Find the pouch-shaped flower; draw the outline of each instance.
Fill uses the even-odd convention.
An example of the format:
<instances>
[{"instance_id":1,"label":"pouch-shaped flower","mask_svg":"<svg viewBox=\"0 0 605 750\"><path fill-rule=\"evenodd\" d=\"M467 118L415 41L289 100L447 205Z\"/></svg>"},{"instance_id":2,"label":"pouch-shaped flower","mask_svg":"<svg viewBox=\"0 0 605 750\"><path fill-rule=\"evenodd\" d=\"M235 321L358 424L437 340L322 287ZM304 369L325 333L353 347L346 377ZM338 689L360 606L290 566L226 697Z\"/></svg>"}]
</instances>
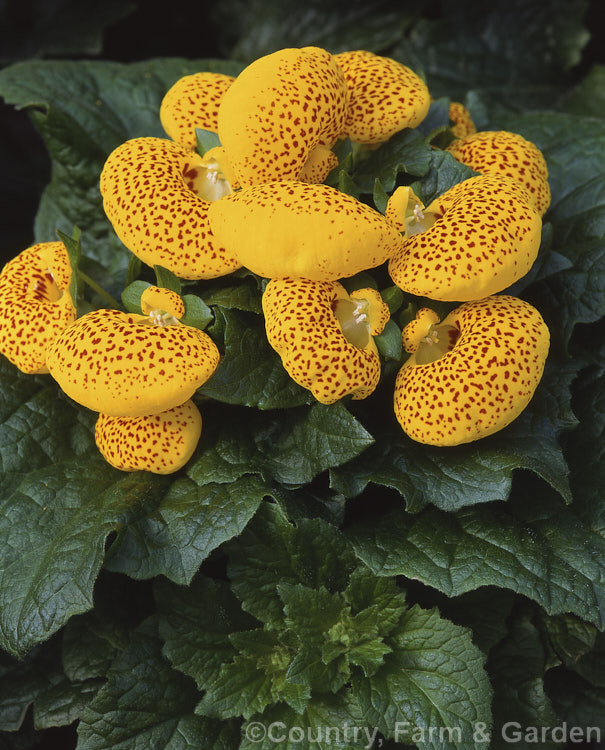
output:
<instances>
[{"instance_id":1,"label":"pouch-shaped flower","mask_svg":"<svg viewBox=\"0 0 605 750\"><path fill-rule=\"evenodd\" d=\"M507 176L519 182L527 191L532 205L542 217L550 205L551 195L548 180L548 171L546 162L540 150L531 142L517 134L505 131L485 131L468 135L451 143L447 149L457 160L482 174Z\"/></svg>"},{"instance_id":2,"label":"pouch-shaped flower","mask_svg":"<svg viewBox=\"0 0 605 750\"><path fill-rule=\"evenodd\" d=\"M228 155L230 163L242 186L250 186L283 179L300 180L301 174L315 147L321 145L331 147L342 132L347 98L347 90L342 71L328 52L316 47L283 49L254 61L239 75L223 97L219 111L219 138ZM321 154L323 161L322 180L335 164L324 148ZM316 170L318 159L316 155L314 159Z\"/></svg>"},{"instance_id":3,"label":"pouch-shaped flower","mask_svg":"<svg viewBox=\"0 0 605 750\"><path fill-rule=\"evenodd\" d=\"M420 124L427 114L430 106L430 95L423 80L411 70L397 61L362 50L339 53L333 57L344 72L349 95L345 124L341 135L361 144L380 144L405 128L413 128Z\"/></svg>"},{"instance_id":4,"label":"pouch-shaped flower","mask_svg":"<svg viewBox=\"0 0 605 750\"><path fill-rule=\"evenodd\" d=\"M400 233L376 211L334 188L291 181L280 181L243 189L213 204L209 210L210 223L214 236L244 266L255 273L270 278L300 277L318 281L329 281L351 276L361 271L381 264L403 245Z\"/></svg>"},{"instance_id":5,"label":"pouch-shaped flower","mask_svg":"<svg viewBox=\"0 0 605 750\"><path fill-rule=\"evenodd\" d=\"M196 145L195 129L198 128L214 132L218 132L218 112L220 103L224 95L234 80L232 76L208 72L201 72L180 78L165 94L160 107L160 120L165 131L173 140L188 149L195 149Z\"/></svg>"},{"instance_id":6,"label":"pouch-shaped flower","mask_svg":"<svg viewBox=\"0 0 605 750\"><path fill-rule=\"evenodd\" d=\"M138 138L127 141L110 154L102 171L100 184L105 212L122 243L147 265L162 265L183 279L211 279L230 273L238 268L239 264L213 237L208 222L208 210L213 201L219 199L231 190L230 175L224 173L214 148L202 158L170 140L155 138Z\"/></svg>"},{"instance_id":7,"label":"pouch-shaped flower","mask_svg":"<svg viewBox=\"0 0 605 750\"><path fill-rule=\"evenodd\" d=\"M464 138L476 133L476 127L467 108L462 103L451 101L449 107L449 118L452 123L451 132L457 138Z\"/></svg>"},{"instance_id":8,"label":"pouch-shaped flower","mask_svg":"<svg viewBox=\"0 0 605 750\"><path fill-rule=\"evenodd\" d=\"M168 474L177 471L185 465L195 450L201 434L202 422L200 412L192 401L188 400L184 404L152 416L132 417L116 417L100 414L95 425L95 441L102 455L114 467L124 471L144 470L159 474Z\"/></svg>"},{"instance_id":9,"label":"pouch-shaped flower","mask_svg":"<svg viewBox=\"0 0 605 750\"><path fill-rule=\"evenodd\" d=\"M359 290L349 295L339 283L320 282L294 278L272 279L264 292L262 302L268 341L280 356L285 369L298 384L311 391L317 400L325 404L330 404L351 393L354 399L364 399L376 389L380 375L380 360L372 336L381 333L389 318L389 310L377 291L370 289Z\"/></svg>"},{"instance_id":10,"label":"pouch-shaped flower","mask_svg":"<svg viewBox=\"0 0 605 750\"><path fill-rule=\"evenodd\" d=\"M53 341L48 351L47 364L50 372L67 395L88 408L110 416L123 417L141 417L159 413L183 404L213 373L219 362L218 349L208 335L198 329L180 324L169 309L153 309L147 316L102 309L87 314L80 318Z\"/></svg>"},{"instance_id":11,"label":"pouch-shaped flower","mask_svg":"<svg viewBox=\"0 0 605 750\"><path fill-rule=\"evenodd\" d=\"M408 293L444 301L465 301L482 298L502 291L527 273L535 261L541 240L541 218L531 205L524 189L511 178L487 175L470 178L456 185L422 209L416 196L407 188L398 188L389 201L386 217L407 233L401 248L389 260L389 272L395 284Z\"/></svg>"},{"instance_id":12,"label":"pouch-shaped flower","mask_svg":"<svg viewBox=\"0 0 605 750\"><path fill-rule=\"evenodd\" d=\"M416 441L439 446L451 446L476 440L498 431L514 420L527 406L541 378L549 346L549 330L537 310L522 300L509 296L494 296L464 304L453 311L440 323L437 315L426 308L418 312L417 318L404 329L403 344L411 355L397 375L394 398L395 414L405 432Z\"/></svg>"},{"instance_id":13,"label":"pouch-shaped flower","mask_svg":"<svg viewBox=\"0 0 605 750\"><path fill-rule=\"evenodd\" d=\"M47 373L46 352L49 345L60 333L76 319L76 310L68 290L72 273L68 255L62 242L50 242L37 244L23 251L5 265L0 275L0 352L22 371L27 374Z\"/></svg>"}]
</instances>

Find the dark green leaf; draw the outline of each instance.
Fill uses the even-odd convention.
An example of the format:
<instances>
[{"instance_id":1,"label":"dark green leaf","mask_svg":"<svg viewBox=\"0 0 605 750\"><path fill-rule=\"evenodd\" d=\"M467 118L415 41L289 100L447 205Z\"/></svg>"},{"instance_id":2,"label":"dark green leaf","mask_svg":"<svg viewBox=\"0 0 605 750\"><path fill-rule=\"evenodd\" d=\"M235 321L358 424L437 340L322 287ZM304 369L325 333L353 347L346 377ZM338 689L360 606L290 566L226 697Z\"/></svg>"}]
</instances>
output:
<instances>
[{"instance_id":1,"label":"dark green leaf","mask_svg":"<svg viewBox=\"0 0 605 750\"><path fill-rule=\"evenodd\" d=\"M299 408L277 413L251 415L249 411L236 410L223 412L224 424L217 435L209 435L205 443L206 447L190 466L189 475L196 482L231 482L248 472L257 472L270 479L287 484L305 484L326 469L341 464L363 452L374 440L343 405L338 403L330 406L316 404L309 408Z\"/></svg>"},{"instance_id":2,"label":"dark green leaf","mask_svg":"<svg viewBox=\"0 0 605 750\"><path fill-rule=\"evenodd\" d=\"M139 519L120 532L109 553L106 565L108 569L124 573L134 578L149 578L161 574L178 583L185 584L189 583L202 563L216 547L239 534L256 511L263 497L271 490L253 475L246 475L228 484L205 483L200 485L188 478L177 479L151 515Z\"/></svg>"},{"instance_id":3,"label":"dark green leaf","mask_svg":"<svg viewBox=\"0 0 605 750\"><path fill-rule=\"evenodd\" d=\"M432 149L430 153L430 165L422 179L412 184L412 188L424 204L426 206L453 186L475 175L474 171L459 162L447 152Z\"/></svg>"},{"instance_id":4,"label":"dark green leaf","mask_svg":"<svg viewBox=\"0 0 605 750\"><path fill-rule=\"evenodd\" d=\"M218 309L215 315L220 319L224 339L217 344L224 349L225 354L216 372L202 387L199 392L206 396L226 403L250 406L262 409L269 409L293 407L308 403L312 398L311 394L293 381L285 370L279 357L268 343L262 318L231 309Z\"/></svg>"},{"instance_id":5,"label":"dark green leaf","mask_svg":"<svg viewBox=\"0 0 605 750\"><path fill-rule=\"evenodd\" d=\"M385 214L386 212L389 197L384 188L379 178L376 178L374 185L373 192L373 198L374 204L376 208L380 213Z\"/></svg>"},{"instance_id":6,"label":"dark green leaf","mask_svg":"<svg viewBox=\"0 0 605 750\"><path fill-rule=\"evenodd\" d=\"M604 604L605 590L602 584L605 562L605 542L551 495L541 497L533 491L527 498L521 492L515 502L482 506L451 513L427 509L416 517L399 510L353 531L352 540L361 559L378 575L404 575L438 589L450 597L487 585L504 587L533 599L550 614L572 612L600 627L605 625Z\"/></svg>"},{"instance_id":7,"label":"dark green leaf","mask_svg":"<svg viewBox=\"0 0 605 750\"><path fill-rule=\"evenodd\" d=\"M582 80L569 97L564 100L563 108L569 113L586 116L590 116L603 119L605 115L605 65L596 64L590 71L586 77Z\"/></svg>"},{"instance_id":8,"label":"dark green leaf","mask_svg":"<svg viewBox=\"0 0 605 750\"><path fill-rule=\"evenodd\" d=\"M598 745L605 731L605 690L595 687L574 673L562 668L550 670L545 681L546 688L559 718L558 726L563 722L567 722L568 728L573 729L578 728L574 735L574 742L579 742L583 739Z\"/></svg>"},{"instance_id":9,"label":"dark green leaf","mask_svg":"<svg viewBox=\"0 0 605 750\"><path fill-rule=\"evenodd\" d=\"M227 723L217 723L194 715L193 711L199 697L192 680L173 670L161 655L161 642L157 635L157 628L153 621L147 621L139 630L130 647L117 659L108 675L108 682L84 711L78 729L79 738L78 747L82 750L182 750L225 750L235 747L239 733L237 727Z\"/></svg>"},{"instance_id":10,"label":"dark green leaf","mask_svg":"<svg viewBox=\"0 0 605 750\"><path fill-rule=\"evenodd\" d=\"M346 587L350 573L356 566L356 560L344 536L335 528L320 520L301 520L293 527L278 507L269 503L264 503L237 542L230 546L229 576L234 592L242 602L244 609L271 627L278 627L283 621L283 605L277 589L278 584L302 584L313 589L323 586L330 592L342 591Z\"/></svg>"},{"instance_id":11,"label":"dark green leaf","mask_svg":"<svg viewBox=\"0 0 605 750\"><path fill-rule=\"evenodd\" d=\"M179 278L172 272L170 270L158 265L153 266L156 278L156 285L160 288L164 288L174 292L179 295L181 294L181 283Z\"/></svg>"},{"instance_id":12,"label":"dark green leaf","mask_svg":"<svg viewBox=\"0 0 605 750\"><path fill-rule=\"evenodd\" d=\"M174 667L195 680L200 690L205 688L218 677L222 664L232 661L238 652L229 639L231 633L255 627L255 620L242 611L240 604L224 582L218 582L208 578L199 577L187 588L168 583L159 578L155 584L155 594L158 607L160 633L165 644L163 652Z\"/></svg>"},{"instance_id":13,"label":"dark green leaf","mask_svg":"<svg viewBox=\"0 0 605 750\"><path fill-rule=\"evenodd\" d=\"M338 176L338 190L343 193L347 194L357 199L360 191L358 186L349 173L344 169L340 169Z\"/></svg>"},{"instance_id":14,"label":"dark green leaf","mask_svg":"<svg viewBox=\"0 0 605 750\"><path fill-rule=\"evenodd\" d=\"M257 287L254 283L245 282L236 285L220 286L217 288L211 288L209 292L204 291L204 299L207 305L212 306L218 306L224 308L241 310L247 312L262 314L261 295Z\"/></svg>"},{"instance_id":15,"label":"dark green leaf","mask_svg":"<svg viewBox=\"0 0 605 750\"><path fill-rule=\"evenodd\" d=\"M182 297L185 308L185 315L179 320L182 324L198 328L203 331L214 318L212 311L204 301L195 295L185 295Z\"/></svg>"},{"instance_id":16,"label":"dark green leaf","mask_svg":"<svg viewBox=\"0 0 605 750\"><path fill-rule=\"evenodd\" d=\"M581 658L591 652L595 645L597 634L596 628L592 625L581 620L571 615L559 615L550 617L541 612L540 619L540 628L542 632L542 636L551 653L549 666L557 666L561 664L574 668Z\"/></svg>"},{"instance_id":17,"label":"dark green leaf","mask_svg":"<svg viewBox=\"0 0 605 750\"><path fill-rule=\"evenodd\" d=\"M391 318L387 323L383 331L380 335L373 337L380 355L387 360L391 360L400 361L403 353L401 330Z\"/></svg>"},{"instance_id":18,"label":"dark green leaf","mask_svg":"<svg viewBox=\"0 0 605 750\"><path fill-rule=\"evenodd\" d=\"M64 678L62 682L50 688L37 698L34 705L34 724L37 729L44 729L50 727L67 726L80 718L84 709L95 696L104 683L104 679L90 679L83 682L71 682Z\"/></svg>"},{"instance_id":19,"label":"dark green leaf","mask_svg":"<svg viewBox=\"0 0 605 750\"><path fill-rule=\"evenodd\" d=\"M481 723L488 728L491 722L491 689L484 668L485 656L473 645L468 631L441 618L437 610L423 610L416 605L404 614L397 630L388 640L394 651L386 657L384 666L370 679L354 679L353 687L367 722L376 727L386 736L401 742L414 743L420 748L467 748L473 745L476 727ZM456 728L450 735L440 738L438 733L429 736L428 727Z\"/></svg>"},{"instance_id":20,"label":"dark green leaf","mask_svg":"<svg viewBox=\"0 0 605 750\"><path fill-rule=\"evenodd\" d=\"M79 287L78 272L81 256L81 231L78 227L74 227L71 237L58 229L57 233L58 237L63 243L67 251L71 268L71 279L68 290L74 305L78 305L80 292Z\"/></svg>"},{"instance_id":21,"label":"dark green leaf","mask_svg":"<svg viewBox=\"0 0 605 750\"><path fill-rule=\"evenodd\" d=\"M136 280L127 286L122 293L121 298L124 305L127 311L140 315L142 314L141 303L141 296L144 291L152 285L150 283L142 280Z\"/></svg>"}]
</instances>

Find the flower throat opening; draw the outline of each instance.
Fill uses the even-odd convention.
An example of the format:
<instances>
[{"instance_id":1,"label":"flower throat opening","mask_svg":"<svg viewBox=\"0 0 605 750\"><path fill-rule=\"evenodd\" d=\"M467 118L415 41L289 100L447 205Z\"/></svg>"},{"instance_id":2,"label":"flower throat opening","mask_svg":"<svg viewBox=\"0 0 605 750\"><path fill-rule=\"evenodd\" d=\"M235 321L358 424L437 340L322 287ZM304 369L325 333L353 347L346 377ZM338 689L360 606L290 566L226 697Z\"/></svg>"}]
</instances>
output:
<instances>
[{"instance_id":1,"label":"flower throat opening","mask_svg":"<svg viewBox=\"0 0 605 750\"><path fill-rule=\"evenodd\" d=\"M369 310L369 304L367 300L362 300L338 299L333 304L333 310L344 335L348 342L358 348L363 349L370 343L371 333Z\"/></svg>"},{"instance_id":2,"label":"flower throat opening","mask_svg":"<svg viewBox=\"0 0 605 750\"><path fill-rule=\"evenodd\" d=\"M455 326L443 325L441 326L431 326L428 333L420 342L417 349L415 357L415 362L419 365L428 364L442 358L446 354L453 349L460 335L460 330Z\"/></svg>"}]
</instances>

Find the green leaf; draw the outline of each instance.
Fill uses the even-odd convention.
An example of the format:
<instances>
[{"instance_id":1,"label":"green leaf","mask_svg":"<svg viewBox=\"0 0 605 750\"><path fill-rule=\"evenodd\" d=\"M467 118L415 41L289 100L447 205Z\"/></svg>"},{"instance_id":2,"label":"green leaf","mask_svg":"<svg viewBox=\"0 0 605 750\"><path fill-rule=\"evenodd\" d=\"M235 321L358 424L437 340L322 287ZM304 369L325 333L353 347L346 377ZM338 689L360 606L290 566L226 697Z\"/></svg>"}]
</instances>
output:
<instances>
[{"instance_id":1,"label":"green leaf","mask_svg":"<svg viewBox=\"0 0 605 750\"><path fill-rule=\"evenodd\" d=\"M373 194L377 179L381 183L384 190L388 194L394 189L398 174L404 172L409 175L421 177L427 174L431 165L431 148L425 143L421 134L415 130L405 129L394 136L376 150L368 152L365 158L357 163L351 175L361 192Z\"/></svg>"},{"instance_id":2,"label":"green leaf","mask_svg":"<svg viewBox=\"0 0 605 750\"><path fill-rule=\"evenodd\" d=\"M455 510L462 507L507 498L510 492L514 469L530 469L545 480L567 500L571 500L568 478L568 469L558 442L558 433L576 425L576 420L571 411L569 385L576 375L578 363L551 363L547 366L541 383L527 409L509 426L494 435L471 444L444 448L422 445L407 438L399 427L392 428L389 424L373 430L378 440L360 458L331 472L331 487L349 497L361 493L370 482L394 488L404 497L408 511L415 512L431 503L445 510Z\"/></svg>"},{"instance_id":3,"label":"green leaf","mask_svg":"<svg viewBox=\"0 0 605 750\"><path fill-rule=\"evenodd\" d=\"M36 699L34 706L34 724L37 729L43 729L51 727L67 726L80 718L85 708L95 696L104 683L104 679L92 679L81 682L70 682L66 679L61 683L53 686Z\"/></svg>"},{"instance_id":4,"label":"green leaf","mask_svg":"<svg viewBox=\"0 0 605 750\"><path fill-rule=\"evenodd\" d=\"M157 503L164 490L164 481L155 476L141 473L126 475L109 467L99 454L79 458L73 455L65 458L72 450L68 443L55 452L55 463L47 465L55 443L66 438L52 425L48 454L41 460L19 454L19 443L2 450L2 459L14 473L9 479L10 490L0 503L0 569L4 570L0 583L0 644L19 657L64 625L72 615L86 611L92 607L92 588L103 559L105 540L110 533L138 513L144 505ZM63 407L69 424L77 411ZM13 413L27 415L28 401ZM28 429L26 420L19 425L21 431Z\"/></svg>"},{"instance_id":5,"label":"green leaf","mask_svg":"<svg viewBox=\"0 0 605 750\"><path fill-rule=\"evenodd\" d=\"M416 605L405 613L397 630L388 640L394 651L386 657L384 666L370 679L353 679L353 689L358 699L366 721L377 728L388 738L393 738L400 742L413 742L420 748L468 748L475 740L475 730L479 723L489 727L491 720L491 689L484 668L485 656L473 645L468 631L441 618L437 610L422 610ZM438 733L432 736L425 730L430 727L449 727L455 730L446 740L440 739Z\"/></svg>"},{"instance_id":6,"label":"green leaf","mask_svg":"<svg viewBox=\"0 0 605 750\"><path fill-rule=\"evenodd\" d=\"M448 152L431 149L430 154L430 162L425 173L421 175L422 179L413 183L411 187L426 206L456 184L476 175L473 170L459 162Z\"/></svg>"},{"instance_id":7,"label":"green leaf","mask_svg":"<svg viewBox=\"0 0 605 750\"><path fill-rule=\"evenodd\" d=\"M312 398L310 392L295 383L284 368L278 355L270 346L267 340L263 319L257 316L230 309L217 309L216 315L224 331L222 341L218 341L219 347L223 347L225 354L216 372L199 390L201 394L226 403L250 406L265 410L279 408L295 407L309 402Z\"/></svg>"},{"instance_id":8,"label":"green leaf","mask_svg":"<svg viewBox=\"0 0 605 750\"><path fill-rule=\"evenodd\" d=\"M372 747L377 733L375 729L364 722L356 699L348 689L336 695L327 694L313 697L302 714L298 715L292 708L282 705L272 706L262 713L252 716L250 721L244 723L242 727L242 742L239 750L275 750L276 746L281 750L353 750Z\"/></svg>"},{"instance_id":9,"label":"green leaf","mask_svg":"<svg viewBox=\"0 0 605 750\"><path fill-rule=\"evenodd\" d=\"M361 567L352 572L344 597L351 606L353 613L363 613L371 609L379 613L376 619L377 631L383 636L388 636L397 625L407 606L404 595L397 585L394 579L384 578L379 578L366 567Z\"/></svg>"},{"instance_id":10,"label":"green leaf","mask_svg":"<svg viewBox=\"0 0 605 750\"><path fill-rule=\"evenodd\" d=\"M542 632L542 636L552 654L550 666L557 666L561 663L572 668L586 655L594 648L597 637L597 632L594 626L571 615L559 615L550 617L540 612L540 628Z\"/></svg>"},{"instance_id":11,"label":"green leaf","mask_svg":"<svg viewBox=\"0 0 605 750\"><path fill-rule=\"evenodd\" d=\"M78 729L79 741L77 746L83 750L160 750L225 750L235 747L239 735L238 727L227 723L217 723L194 715L193 711L199 697L192 680L171 669L161 654L161 642L157 635L157 627L153 620L148 620L139 629L131 645L116 661L108 674L108 682L84 711Z\"/></svg>"},{"instance_id":12,"label":"green leaf","mask_svg":"<svg viewBox=\"0 0 605 750\"><path fill-rule=\"evenodd\" d=\"M300 520L296 526L291 525L279 508L271 503L264 503L260 507L255 517L236 542L229 546L229 565L228 570L233 590L240 600L244 609L271 627L279 627L283 621L283 607L277 586L287 584L302 584L313 589L323 586L331 593L344 590L351 572L356 566L356 560L345 537L334 527L320 520Z\"/></svg>"},{"instance_id":13,"label":"green leaf","mask_svg":"<svg viewBox=\"0 0 605 750\"><path fill-rule=\"evenodd\" d=\"M528 618L519 618L514 622L508 637L491 650L488 663L488 670L494 690L494 717L493 746L494 750L503 750L510 745L503 737L503 726L510 722L515 722L515 730L523 732L529 727L548 728L556 726L557 717L544 690L543 676L546 669L544 649L538 631ZM540 745L549 748L557 747L556 743L546 741ZM514 746L521 748L531 748L532 744L520 743Z\"/></svg>"},{"instance_id":14,"label":"green leaf","mask_svg":"<svg viewBox=\"0 0 605 750\"><path fill-rule=\"evenodd\" d=\"M196 141L197 147L197 153L202 157L213 148L221 146L221 143L217 133L199 128L195 128Z\"/></svg>"},{"instance_id":15,"label":"green leaf","mask_svg":"<svg viewBox=\"0 0 605 750\"><path fill-rule=\"evenodd\" d=\"M329 593L325 587L321 586L317 589L310 588L299 583L295 584L285 582L277 584L277 592L283 604L286 626L294 631L304 642L319 638L338 622L342 615L345 605L343 598L336 593Z\"/></svg>"},{"instance_id":16,"label":"green leaf","mask_svg":"<svg viewBox=\"0 0 605 750\"><path fill-rule=\"evenodd\" d=\"M506 504L490 504L447 514L430 508L415 516L398 510L351 532L351 538L358 554L375 574L383 576L401 575L419 580L451 597L487 585L503 587L524 595L540 604L550 614L571 612L601 628L605 625L603 576L605 541L548 493L542 497L532 489L526 494L522 492Z\"/></svg>"},{"instance_id":17,"label":"green leaf","mask_svg":"<svg viewBox=\"0 0 605 750\"><path fill-rule=\"evenodd\" d=\"M245 282L235 285L211 287L209 291L204 290L204 299L207 305L212 306L218 306L224 308L241 310L247 312L262 314L262 310L261 295L255 283L249 283Z\"/></svg>"},{"instance_id":18,"label":"green leaf","mask_svg":"<svg viewBox=\"0 0 605 750\"><path fill-rule=\"evenodd\" d=\"M221 419L223 423L217 434L209 432L205 449L190 465L188 473L195 482L204 483L214 481L222 483L233 481L246 473L257 472L266 478L287 484L305 484L326 469L344 463L364 451L374 440L341 403L328 406L320 404L271 414L256 414L240 410L223 410Z\"/></svg>"},{"instance_id":19,"label":"green leaf","mask_svg":"<svg viewBox=\"0 0 605 750\"><path fill-rule=\"evenodd\" d=\"M141 280L136 280L127 286L121 294L121 298L125 308L129 312L141 315L142 314L141 301L141 296L145 290L151 286L151 283Z\"/></svg>"},{"instance_id":20,"label":"green leaf","mask_svg":"<svg viewBox=\"0 0 605 750\"><path fill-rule=\"evenodd\" d=\"M175 274L168 269L158 265L153 266L156 278L156 283L158 287L167 289L179 295L181 294L181 281Z\"/></svg>"},{"instance_id":21,"label":"green leaf","mask_svg":"<svg viewBox=\"0 0 605 750\"><path fill-rule=\"evenodd\" d=\"M185 306L185 315L179 320L182 324L204 330L214 318L212 311L205 302L196 295L184 295L182 299Z\"/></svg>"},{"instance_id":22,"label":"green leaf","mask_svg":"<svg viewBox=\"0 0 605 750\"><path fill-rule=\"evenodd\" d=\"M245 475L228 484L205 483L201 484L186 478L177 479L151 514L141 518L120 531L107 557L106 567L111 570L124 573L136 579L150 578L162 574L177 583L188 584L209 554L224 542L240 534L257 509L263 497L270 493L270 488L253 475Z\"/></svg>"},{"instance_id":23,"label":"green leaf","mask_svg":"<svg viewBox=\"0 0 605 750\"><path fill-rule=\"evenodd\" d=\"M154 586L155 596L158 607L159 631L164 643L163 653L170 661L173 667L195 680L200 690L204 689L217 678L223 664L231 661L238 653L228 636L235 631L244 631L255 626L255 620L245 613L225 582L217 581L199 576L187 588L175 585L158 578Z\"/></svg>"},{"instance_id":24,"label":"green leaf","mask_svg":"<svg viewBox=\"0 0 605 750\"><path fill-rule=\"evenodd\" d=\"M545 685L559 719L557 726L566 721L569 728L581 728L574 736L574 741L578 742L584 739L589 743L600 743L605 729L605 689L595 687L572 672L562 668L552 670L547 674Z\"/></svg>"},{"instance_id":25,"label":"green leaf","mask_svg":"<svg viewBox=\"0 0 605 750\"><path fill-rule=\"evenodd\" d=\"M165 137L159 118L161 100L168 89L183 75L206 71L237 75L242 68L238 63L173 58L126 64L108 62L84 61L30 61L0 70L0 97L19 108L27 108L36 127L46 142L52 161L52 178L43 195L35 224L35 241L50 241L58 228L69 232L74 225L86 227L86 255L107 271L107 278L96 277L104 286L119 294L126 276L130 255L118 240L104 214L97 182L104 163L111 151L130 138L146 136Z\"/></svg>"},{"instance_id":26,"label":"green leaf","mask_svg":"<svg viewBox=\"0 0 605 750\"><path fill-rule=\"evenodd\" d=\"M344 169L340 169L338 173L338 190L357 199L359 196L359 187L348 172Z\"/></svg>"},{"instance_id":27,"label":"green leaf","mask_svg":"<svg viewBox=\"0 0 605 750\"><path fill-rule=\"evenodd\" d=\"M374 204L376 208L380 213L385 214L386 212L389 197L384 188L379 178L376 178L374 185L373 192L373 198Z\"/></svg>"},{"instance_id":28,"label":"green leaf","mask_svg":"<svg viewBox=\"0 0 605 750\"><path fill-rule=\"evenodd\" d=\"M387 322L382 333L374 338L379 353L387 360L401 361L403 352L401 330L392 319Z\"/></svg>"},{"instance_id":29,"label":"green leaf","mask_svg":"<svg viewBox=\"0 0 605 750\"><path fill-rule=\"evenodd\" d=\"M71 237L59 230L56 231L59 238L63 243L67 251L71 268L71 279L68 290L75 307L78 303L80 294L78 279L78 272L81 256L81 231L78 227L74 227Z\"/></svg>"}]
</instances>

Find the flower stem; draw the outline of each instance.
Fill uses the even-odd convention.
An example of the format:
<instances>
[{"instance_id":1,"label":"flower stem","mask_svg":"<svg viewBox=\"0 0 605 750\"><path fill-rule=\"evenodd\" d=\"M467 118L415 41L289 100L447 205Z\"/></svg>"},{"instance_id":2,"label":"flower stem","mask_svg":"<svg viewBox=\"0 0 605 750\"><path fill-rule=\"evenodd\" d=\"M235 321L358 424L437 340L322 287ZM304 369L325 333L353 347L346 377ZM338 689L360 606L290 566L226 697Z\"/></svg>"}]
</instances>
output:
<instances>
[{"instance_id":1,"label":"flower stem","mask_svg":"<svg viewBox=\"0 0 605 750\"><path fill-rule=\"evenodd\" d=\"M108 304L111 308L119 309L122 307L120 303L96 282L80 269L77 272L80 279Z\"/></svg>"}]
</instances>

